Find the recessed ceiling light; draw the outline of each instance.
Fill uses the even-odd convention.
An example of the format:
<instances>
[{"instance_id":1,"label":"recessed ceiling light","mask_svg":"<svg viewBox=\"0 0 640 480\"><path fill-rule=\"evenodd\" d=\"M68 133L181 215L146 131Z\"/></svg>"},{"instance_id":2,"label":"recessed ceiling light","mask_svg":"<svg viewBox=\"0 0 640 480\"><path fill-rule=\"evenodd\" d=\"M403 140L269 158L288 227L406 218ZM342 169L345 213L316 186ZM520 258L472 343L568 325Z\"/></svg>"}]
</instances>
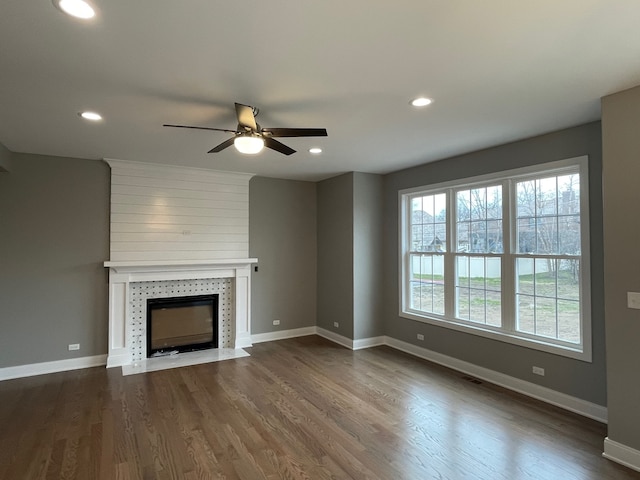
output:
<instances>
[{"instance_id":1,"label":"recessed ceiling light","mask_svg":"<svg viewBox=\"0 0 640 480\"><path fill-rule=\"evenodd\" d=\"M89 111L84 111L86 112L80 112L79 115L83 118L87 120L93 121L97 121L102 120L102 116L98 113Z\"/></svg>"},{"instance_id":2,"label":"recessed ceiling light","mask_svg":"<svg viewBox=\"0 0 640 480\"><path fill-rule=\"evenodd\" d=\"M309 149L309 152L312 154L318 154L322 153L322 149L318 147L313 147Z\"/></svg>"},{"instance_id":3,"label":"recessed ceiling light","mask_svg":"<svg viewBox=\"0 0 640 480\"><path fill-rule=\"evenodd\" d=\"M53 0L54 5L69 15L82 19L89 19L95 17L95 11L90 4L83 0Z\"/></svg>"},{"instance_id":4,"label":"recessed ceiling light","mask_svg":"<svg viewBox=\"0 0 640 480\"><path fill-rule=\"evenodd\" d=\"M432 100L428 98L424 97L418 97L411 101L411 105L415 107L421 107L426 106L432 103Z\"/></svg>"}]
</instances>

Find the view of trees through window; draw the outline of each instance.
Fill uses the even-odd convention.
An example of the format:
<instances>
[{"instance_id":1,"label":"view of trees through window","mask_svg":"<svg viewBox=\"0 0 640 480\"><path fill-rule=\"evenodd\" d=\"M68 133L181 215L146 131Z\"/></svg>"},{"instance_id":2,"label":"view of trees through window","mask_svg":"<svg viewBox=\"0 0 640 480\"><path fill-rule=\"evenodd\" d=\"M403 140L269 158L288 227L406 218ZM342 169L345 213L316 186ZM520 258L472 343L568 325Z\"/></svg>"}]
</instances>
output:
<instances>
[{"instance_id":1,"label":"view of trees through window","mask_svg":"<svg viewBox=\"0 0 640 480\"><path fill-rule=\"evenodd\" d=\"M517 280L517 327L519 331L563 340L575 343L580 342L580 302L579 279L581 244L580 235L580 183L578 174L571 174L517 182L517 249L518 257L516 262Z\"/></svg>"},{"instance_id":2,"label":"view of trees through window","mask_svg":"<svg viewBox=\"0 0 640 480\"><path fill-rule=\"evenodd\" d=\"M581 343L581 297L579 280L581 259L580 175L577 168L569 173L530 177L465 188L448 188L439 192L411 195L409 199L410 235L408 248L409 284L409 309L479 324L494 328L571 343ZM504 295L510 296L508 313L511 318L504 318ZM510 285L503 285L505 268L512 270ZM452 307L447 307L446 295L453 295ZM508 223L503 220L503 212L511 212ZM511 254L505 257L505 242Z\"/></svg>"}]
</instances>

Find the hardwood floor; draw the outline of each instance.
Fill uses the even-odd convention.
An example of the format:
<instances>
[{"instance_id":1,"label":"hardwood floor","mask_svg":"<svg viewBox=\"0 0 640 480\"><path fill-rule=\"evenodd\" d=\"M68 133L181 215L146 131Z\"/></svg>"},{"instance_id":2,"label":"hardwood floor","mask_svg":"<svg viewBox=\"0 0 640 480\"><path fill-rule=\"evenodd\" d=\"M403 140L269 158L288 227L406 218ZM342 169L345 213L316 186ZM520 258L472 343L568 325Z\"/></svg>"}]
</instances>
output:
<instances>
[{"instance_id":1,"label":"hardwood floor","mask_svg":"<svg viewBox=\"0 0 640 480\"><path fill-rule=\"evenodd\" d=\"M0 382L0 479L14 480L31 479L283 479L508 479L640 479L640 474L601 458L606 426L485 383L474 383L457 373L385 347L352 352L315 336L260 344L248 350L252 357L123 377L119 369L97 368Z\"/></svg>"}]
</instances>

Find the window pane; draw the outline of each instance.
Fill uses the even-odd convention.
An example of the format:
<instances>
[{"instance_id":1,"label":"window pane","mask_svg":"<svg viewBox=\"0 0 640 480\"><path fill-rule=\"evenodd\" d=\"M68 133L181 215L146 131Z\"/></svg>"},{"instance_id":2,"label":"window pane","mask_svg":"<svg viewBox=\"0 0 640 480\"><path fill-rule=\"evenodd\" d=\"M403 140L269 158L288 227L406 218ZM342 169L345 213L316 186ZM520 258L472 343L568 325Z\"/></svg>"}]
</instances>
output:
<instances>
[{"instance_id":1,"label":"window pane","mask_svg":"<svg viewBox=\"0 0 640 480\"><path fill-rule=\"evenodd\" d=\"M556 254L558 253L557 224L557 217L543 217L541 218L537 218L536 227L536 247L534 251L536 253L551 253Z\"/></svg>"},{"instance_id":2,"label":"window pane","mask_svg":"<svg viewBox=\"0 0 640 480\"><path fill-rule=\"evenodd\" d=\"M535 295L539 296L556 297L556 264L555 260L549 259L535 259Z\"/></svg>"},{"instance_id":3,"label":"window pane","mask_svg":"<svg viewBox=\"0 0 640 480\"><path fill-rule=\"evenodd\" d=\"M517 278L516 293L532 295L534 294L534 259L530 258L518 258L516 265L516 276Z\"/></svg>"},{"instance_id":4,"label":"window pane","mask_svg":"<svg viewBox=\"0 0 640 480\"><path fill-rule=\"evenodd\" d=\"M502 187L499 186L487 187L487 218L492 219L502 219Z\"/></svg>"},{"instance_id":5,"label":"window pane","mask_svg":"<svg viewBox=\"0 0 640 480\"><path fill-rule=\"evenodd\" d=\"M536 216L551 215L556 215L557 213L556 207L557 197L557 192L556 177L551 177L547 178L536 180Z\"/></svg>"},{"instance_id":6,"label":"window pane","mask_svg":"<svg viewBox=\"0 0 640 480\"><path fill-rule=\"evenodd\" d=\"M423 235L422 246L421 251L434 251L429 247L433 244L435 237L435 229L433 224L428 224L423 226Z\"/></svg>"},{"instance_id":7,"label":"window pane","mask_svg":"<svg viewBox=\"0 0 640 480\"><path fill-rule=\"evenodd\" d=\"M558 300L557 304L559 339L574 343L579 343L581 337L580 330L580 309L578 301L574 301Z\"/></svg>"},{"instance_id":8,"label":"window pane","mask_svg":"<svg viewBox=\"0 0 640 480\"><path fill-rule=\"evenodd\" d=\"M437 194L414 197L411 202L411 247L412 251L421 252L441 252L446 250L446 194Z\"/></svg>"},{"instance_id":9,"label":"window pane","mask_svg":"<svg viewBox=\"0 0 640 480\"><path fill-rule=\"evenodd\" d=\"M444 259L442 255L422 255L416 254L411 256L410 261L411 273L410 282L411 286L410 307L415 310L431 313L444 314Z\"/></svg>"},{"instance_id":10,"label":"window pane","mask_svg":"<svg viewBox=\"0 0 640 480\"><path fill-rule=\"evenodd\" d=\"M486 229L486 222L482 221L476 221L471 223L471 252L483 253L487 252Z\"/></svg>"},{"instance_id":11,"label":"window pane","mask_svg":"<svg viewBox=\"0 0 640 480\"><path fill-rule=\"evenodd\" d=\"M461 287L457 287L456 290L457 307L456 308L458 318L468 320L470 319L469 306L470 305L469 290L468 288Z\"/></svg>"},{"instance_id":12,"label":"window pane","mask_svg":"<svg viewBox=\"0 0 640 480\"><path fill-rule=\"evenodd\" d=\"M579 174L574 174L542 178L534 181L523 181L517 183L517 237L518 253L535 253L579 255L581 250L580 239L580 179Z\"/></svg>"},{"instance_id":13,"label":"window pane","mask_svg":"<svg viewBox=\"0 0 640 480\"><path fill-rule=\"evenodd\" d=\"M567 255L580 255L580 219L578 215L572 215L570 216L560 216L558 219L558 231L559 253Z\"/></svg>"},{"instance_id":14,"label":"window pane","mask_svg":"<svg viewBox=\"0 0 640 480\"><path fill-rule=\"evenodd\" d=\"M503 226L501 220L492 220L487 222L487 251L494 253L503 253L502 234L502 230Z\"/></svg>"},{"instance_id":15,"label":"window pane","mask_svg":"<svg viewBox=\"0 0 640 480\"><path fill-rule=\"evenodd\" d=\"M535 334L552 338L556 338L557 317L556 316L556 303L555 299L536 296L535 299Z\"/></svg>"},{"instance_id":16,"label":"window pane","mask_svg":"<svg viewBox=\"0 0 640 480\"><path fill-rule=\"evenodd\" d=\"M520 257L517 261L517 283L516 290L518 309L517 330L524 332L574 343L579 343L581 338L580 323L580 291L578 278L579 272L579 260L540 258L532 259Z\"/></svg>"},{"instance_id":17,"label":"window pane","mask_svg":"<svg viewBox=\"0 0 640 480\"><path fill-rule=\"evenodd\" d=\"M486 295L486 323L493 326L500 327L502 322L501 321L501 293L487 290Z\"/></svg>"},{"instance_id":18,"label":"window pane","mask_svg":"<svg viewBox=\"0 0 640 480\"><path fill-rule=\"evenodd\" d=\"M471 224L468 222L459 222L457 225L457 252L468 252L471 250L470 243L470 239L471 235L470 232Z\"/></svg>"},{"instance_id":19,"label":"window pane","mask_svg":"<svg viewBox=\"0 0 640 480\"><path fill-rule=\"evenodd\" d=\"M501 258L476 256L471 257L459 256L456 261L456 310L458 318L497 326L501 325Z\"/></svg>"},{"instance_id":20,"label":"window pane","mask_svg":"<svg viewBox=\"0 0 640 480\"><path fill-rule=\"evenodd\" d=\"M523 182L518 182L516 190L517 198L517 218L531 217L536 217L535 199L536 191L535 186L535 182L531 181L525 181Z\"/></svg>"},{"instance_id":21,"label":"window pane","mask_svg":"<svg viewBox=\"0 0 640 480\"><path fill-rule=\"evenodd\" d=\"M458 192L456 196L457 200L457 221L469 221L471 217L470 213L471 209L470 190Z\"/></svg>"},{"instance_id":22,"label":"window pane","mask_svg":"<svg viewBox=\"0 0 640 480\"><path fill-rule=\"evenodd\" d=\"M481 323L485 323L486 318L485 303L485 294L484 290L474 289L473 288L469 290L470 292L470 320Z\"/></svg>"},{"instance_id":23,"label":"window pane","mask_svg":"<svg viewBox=\"0 0 640 480\"><path fill-rule=\"evenodd\" d=\"M501 265L502 263L501 258L492 257L488 257L485 261L486 267L486 289L496 292L500 292L502 288L501 285Z\"/></svg>"},{"instance_id":24,"label":"window pane","mask_svg":"<svg viewBox=\"0 0 640 480\"><path fill-rule=\"evenodd\" d=\"M457 192L457 211L456 215L457 231L457 252L487 253L492 252L502 252L502 186L491 186Z\"/></svg>"},{"instance_id":25,"label":"window pane","mask_svg":"<svg viewBox=\"0 0 640 480\"><path fill-rule=\"evenodd\" d=\"M558 261L559 265L560 265L557 276L558 298L573 300L579 300L580 289L579 282L579 265L580 263L578 259L573 260L564 260Z\"/></svg>"},{"instance_id":26,"label":"window pane","mask_svg":"<svg viewBox=\"0 0 640 480\"><path fill-rule=\"evenodd\" d=\"M470 191L471 205L471 220L477 220L486 219L486 188L482 188L478 189L474 189Z\"/></svg>"},{"instance_id":27,"label":"window pane","mask_svg":"<svg viewBox=\"0 0 640 480\"><path fill-rule=\"evenodd\" d=\"M517 295L517 330L523 332L533 334L535 330L535 297L528 295Z\"/></svg>"},{"instance_id":28,"label":"window pane","mask_svg":"<svg viewBox=\"0 0 640 480\"><path fill-rule=\"evenodd\" d=\"M570 175L558 176L558 182L559 200L558 202L559 214L569 215L580 213L580 198L579 175L575 174Z\"/></svg>"}]
</instances>

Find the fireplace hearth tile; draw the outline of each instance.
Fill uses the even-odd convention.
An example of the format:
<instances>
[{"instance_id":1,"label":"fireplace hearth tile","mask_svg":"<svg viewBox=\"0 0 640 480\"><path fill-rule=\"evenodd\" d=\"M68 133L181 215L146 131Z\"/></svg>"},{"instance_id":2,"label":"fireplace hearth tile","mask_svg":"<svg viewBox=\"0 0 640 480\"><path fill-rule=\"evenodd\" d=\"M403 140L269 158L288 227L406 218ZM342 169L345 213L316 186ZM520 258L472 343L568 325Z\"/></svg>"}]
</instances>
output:
<instances>
[{"instance_id":1,"label":"fireplace hearth tile","mask_svg":"<svg viewBox=\"0 0 640 480\"><path fill-rule=\"evenodd\" d=\"M138 360L131 364L122 366L122 372L123 376L131 375L174 368L178 368L182 367L227 360L251 356L247 352L242 349L224 348L217 348L192 352L188 352Z\"/></svg>"}]
</instances>

